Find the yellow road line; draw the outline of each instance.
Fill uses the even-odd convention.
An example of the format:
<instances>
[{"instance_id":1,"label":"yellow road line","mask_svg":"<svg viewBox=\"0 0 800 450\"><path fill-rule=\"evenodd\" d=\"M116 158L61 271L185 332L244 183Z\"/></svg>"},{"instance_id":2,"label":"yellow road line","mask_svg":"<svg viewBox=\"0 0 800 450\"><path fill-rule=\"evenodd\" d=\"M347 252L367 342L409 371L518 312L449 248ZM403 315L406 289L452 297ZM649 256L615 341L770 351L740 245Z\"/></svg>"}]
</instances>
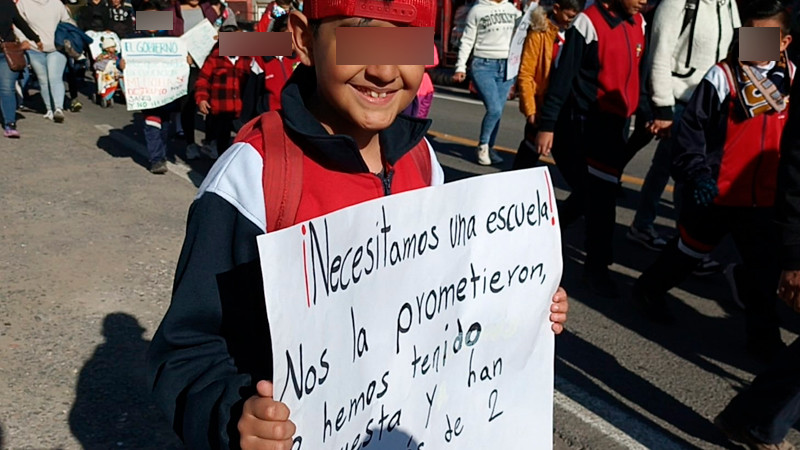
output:
<instances>
[{"instance_id":1,"label":"yellow road line","mask_svg":"<svg viewBox=\"0 0 800 450\"><path fill-rule=\"evenodd\" d=\"M463 145L473 147L477 146L478 142L473 140L432 130L428 130L428 134L436 138ZM623 174L622 179L623 182L639 186L643 186L644 180L640 178ZM495 146L494 149L501 152L512 154L516 154L516 150L500 146ZM542 157L539 159L547 164L555 165L555 161L550 157ZM672 193L673 191L673 186L669 185L666 187L666 191Z\"/></svg>"}]
</instances>

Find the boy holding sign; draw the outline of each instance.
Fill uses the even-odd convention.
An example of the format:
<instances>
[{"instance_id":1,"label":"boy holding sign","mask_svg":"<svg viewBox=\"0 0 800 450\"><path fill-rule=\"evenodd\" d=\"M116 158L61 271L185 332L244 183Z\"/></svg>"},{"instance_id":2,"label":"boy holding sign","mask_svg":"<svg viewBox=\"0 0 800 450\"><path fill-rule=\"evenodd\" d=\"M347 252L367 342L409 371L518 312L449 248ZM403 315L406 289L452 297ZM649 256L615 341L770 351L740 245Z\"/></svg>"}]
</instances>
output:
<instances>
[{"instance_id":1,"label":"boy holding sign","mask_svg":"<svg viewBox=\"0 0 800 450\"><path fill-rule=\"evenodd\" d=\"M358 49L337 47L336 30L340 27L432 27L435 21L435 2L428 0L394 0L389 11L382 0L358 0L342 1L308 0L303 13L291 12L290 25L294 46L302 61L281 94L281 112L268 112L243 127L234 143L213 166L190 210L185 243L178 265L171 306L154 337L147 357L155 397L188 449L241 447L248 448L290 449L295 429L287 406L272 399L272 362L271 348L256 237L374 198L443 183L443 172L424 136L431 122L399 115L416 96L425 65L337 65L337 54L359 55ZM561 288L553 299L551 321L555 333L562 331L568 306L566 293ZM386 54L405 54L406 41L382 42ZM426 42L423 51L430 53L430 42Z\"/></svg>"}]
</instances>

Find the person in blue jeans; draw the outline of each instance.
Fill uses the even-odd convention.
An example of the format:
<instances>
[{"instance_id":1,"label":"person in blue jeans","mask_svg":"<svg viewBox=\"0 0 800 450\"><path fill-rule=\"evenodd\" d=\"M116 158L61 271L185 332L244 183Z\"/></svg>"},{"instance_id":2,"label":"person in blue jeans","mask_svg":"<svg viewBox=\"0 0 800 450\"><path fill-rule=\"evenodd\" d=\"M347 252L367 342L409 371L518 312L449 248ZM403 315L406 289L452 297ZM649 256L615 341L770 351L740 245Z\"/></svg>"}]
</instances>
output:
<instances>
[{"instance_id":1,"label":"person in blue jeans","mask_svg":"<svg viewBox=\"0 0 800 450\"><path fill-rule=\"evenodd\" d=\"M461 82L466 79L466 67L470 54L474 55L471 67L472 78L487 111L482 120L478 147L476 151L477 162L482 165L489 165L501 163L503 159L493 149L500 124L501 116L511 88L515 82L515 78L506 79L506 69L511 40L517 20L523 13L507 0L481 0L469 11L465 28L461 39L455 73L452 81Z\"/></svg>"},{"instance_id":2,"label":"person in blue jeans","mask_svg":"<svg viewBox=\"0 0 800 450\"><path fill-rule=\"evenodd\" d=\"M11 70L6 60L6 56L0 49L0 112L3 118L3 124L4 138L19 138L20 134L16 128L16 112L17 106L15 86L19 73ZM15 42L15 36L13 26L17 27L27 38L36 43L39 49L43 47L39 37L21 16L12 0L0 0L0 41Z\"/></svg>"}]
</instances>

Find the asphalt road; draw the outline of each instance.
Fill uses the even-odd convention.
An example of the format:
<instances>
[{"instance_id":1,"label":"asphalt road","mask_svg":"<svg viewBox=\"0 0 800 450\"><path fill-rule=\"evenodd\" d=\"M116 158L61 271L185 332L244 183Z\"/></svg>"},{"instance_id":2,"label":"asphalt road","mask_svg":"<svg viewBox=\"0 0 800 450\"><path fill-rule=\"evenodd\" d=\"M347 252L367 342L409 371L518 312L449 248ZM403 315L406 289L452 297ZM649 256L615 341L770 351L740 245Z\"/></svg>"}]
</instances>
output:
<instances>
[{"instance_id":1,"label":"asphalt road","mask_svg":"<svg viewBox=\"0 0 800 450\"><path fill-rule=\"evenodd\" d=\"M210 164L206 161L184 162L177 142L172 142L176 155L165 177L147 173L140 118L119 107L104 110L89 104L80 114L68 113L65 124L55 125L30 112L20 121L21 141L0 140L0 353L0 448L177 448L181 447L149 400L142 362L144 350L167 307L174 269L182 241L187 209ZM693 279L673 291L673 309L680 320L672 327L652 325L639 317L627 297L630 285L657 255L624 239L653 149L652 143L631 162L618 210L615 244L618 263L611 268L625 295L616 301L592 297L580 282L583 224L579 223L564 233L565 271L563 283L570 295L572 308L566 333L557 339L554 439L558 449L671 448L724 448L726 444L709 420L764 366L744 353L744 316L732 303L723 275ZM431 139L450 180L501 170L510 166L511 154L501 168L484 168L473 163L473 148L483 110L478 102L458 92L439 92L433 106ZM522 135L523 121L515 102L507 103L497 146L515 150ZM788 342L800 331L800 321L785 309L784 339ZM665 232L673 226L671 205L666 196L658 223ZM716 255L723 261L736 260L728 245ZM790 441L800 445L800 434L792 430ZM554 167L555 184L563 186Z\"/></svg>"}]
</instances>

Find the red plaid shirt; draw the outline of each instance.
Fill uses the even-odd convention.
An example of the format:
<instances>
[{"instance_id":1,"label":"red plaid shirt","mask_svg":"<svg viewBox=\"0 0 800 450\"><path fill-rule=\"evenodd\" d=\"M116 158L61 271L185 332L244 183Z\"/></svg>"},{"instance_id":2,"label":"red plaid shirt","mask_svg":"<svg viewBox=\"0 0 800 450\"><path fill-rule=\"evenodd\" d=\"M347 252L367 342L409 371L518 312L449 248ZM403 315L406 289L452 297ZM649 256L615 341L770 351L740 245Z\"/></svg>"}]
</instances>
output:
<instances>
[{"instance_id":1,"label":"red plaid shirt","mask_svg":"<svg viewBox=\"0 0 800 450\"><path fill-rule=\"evenodd\" d=\"M241 114L242 107L241 92L241 86L244 79L250 71L251 57L239 57L234 65L228 57L219 55L219 49L215 48L205 61L195 84L195 100L197 104L203 101L209 101L212 114L233 113L237 116Z\"/></svg>"}]
</instances>

